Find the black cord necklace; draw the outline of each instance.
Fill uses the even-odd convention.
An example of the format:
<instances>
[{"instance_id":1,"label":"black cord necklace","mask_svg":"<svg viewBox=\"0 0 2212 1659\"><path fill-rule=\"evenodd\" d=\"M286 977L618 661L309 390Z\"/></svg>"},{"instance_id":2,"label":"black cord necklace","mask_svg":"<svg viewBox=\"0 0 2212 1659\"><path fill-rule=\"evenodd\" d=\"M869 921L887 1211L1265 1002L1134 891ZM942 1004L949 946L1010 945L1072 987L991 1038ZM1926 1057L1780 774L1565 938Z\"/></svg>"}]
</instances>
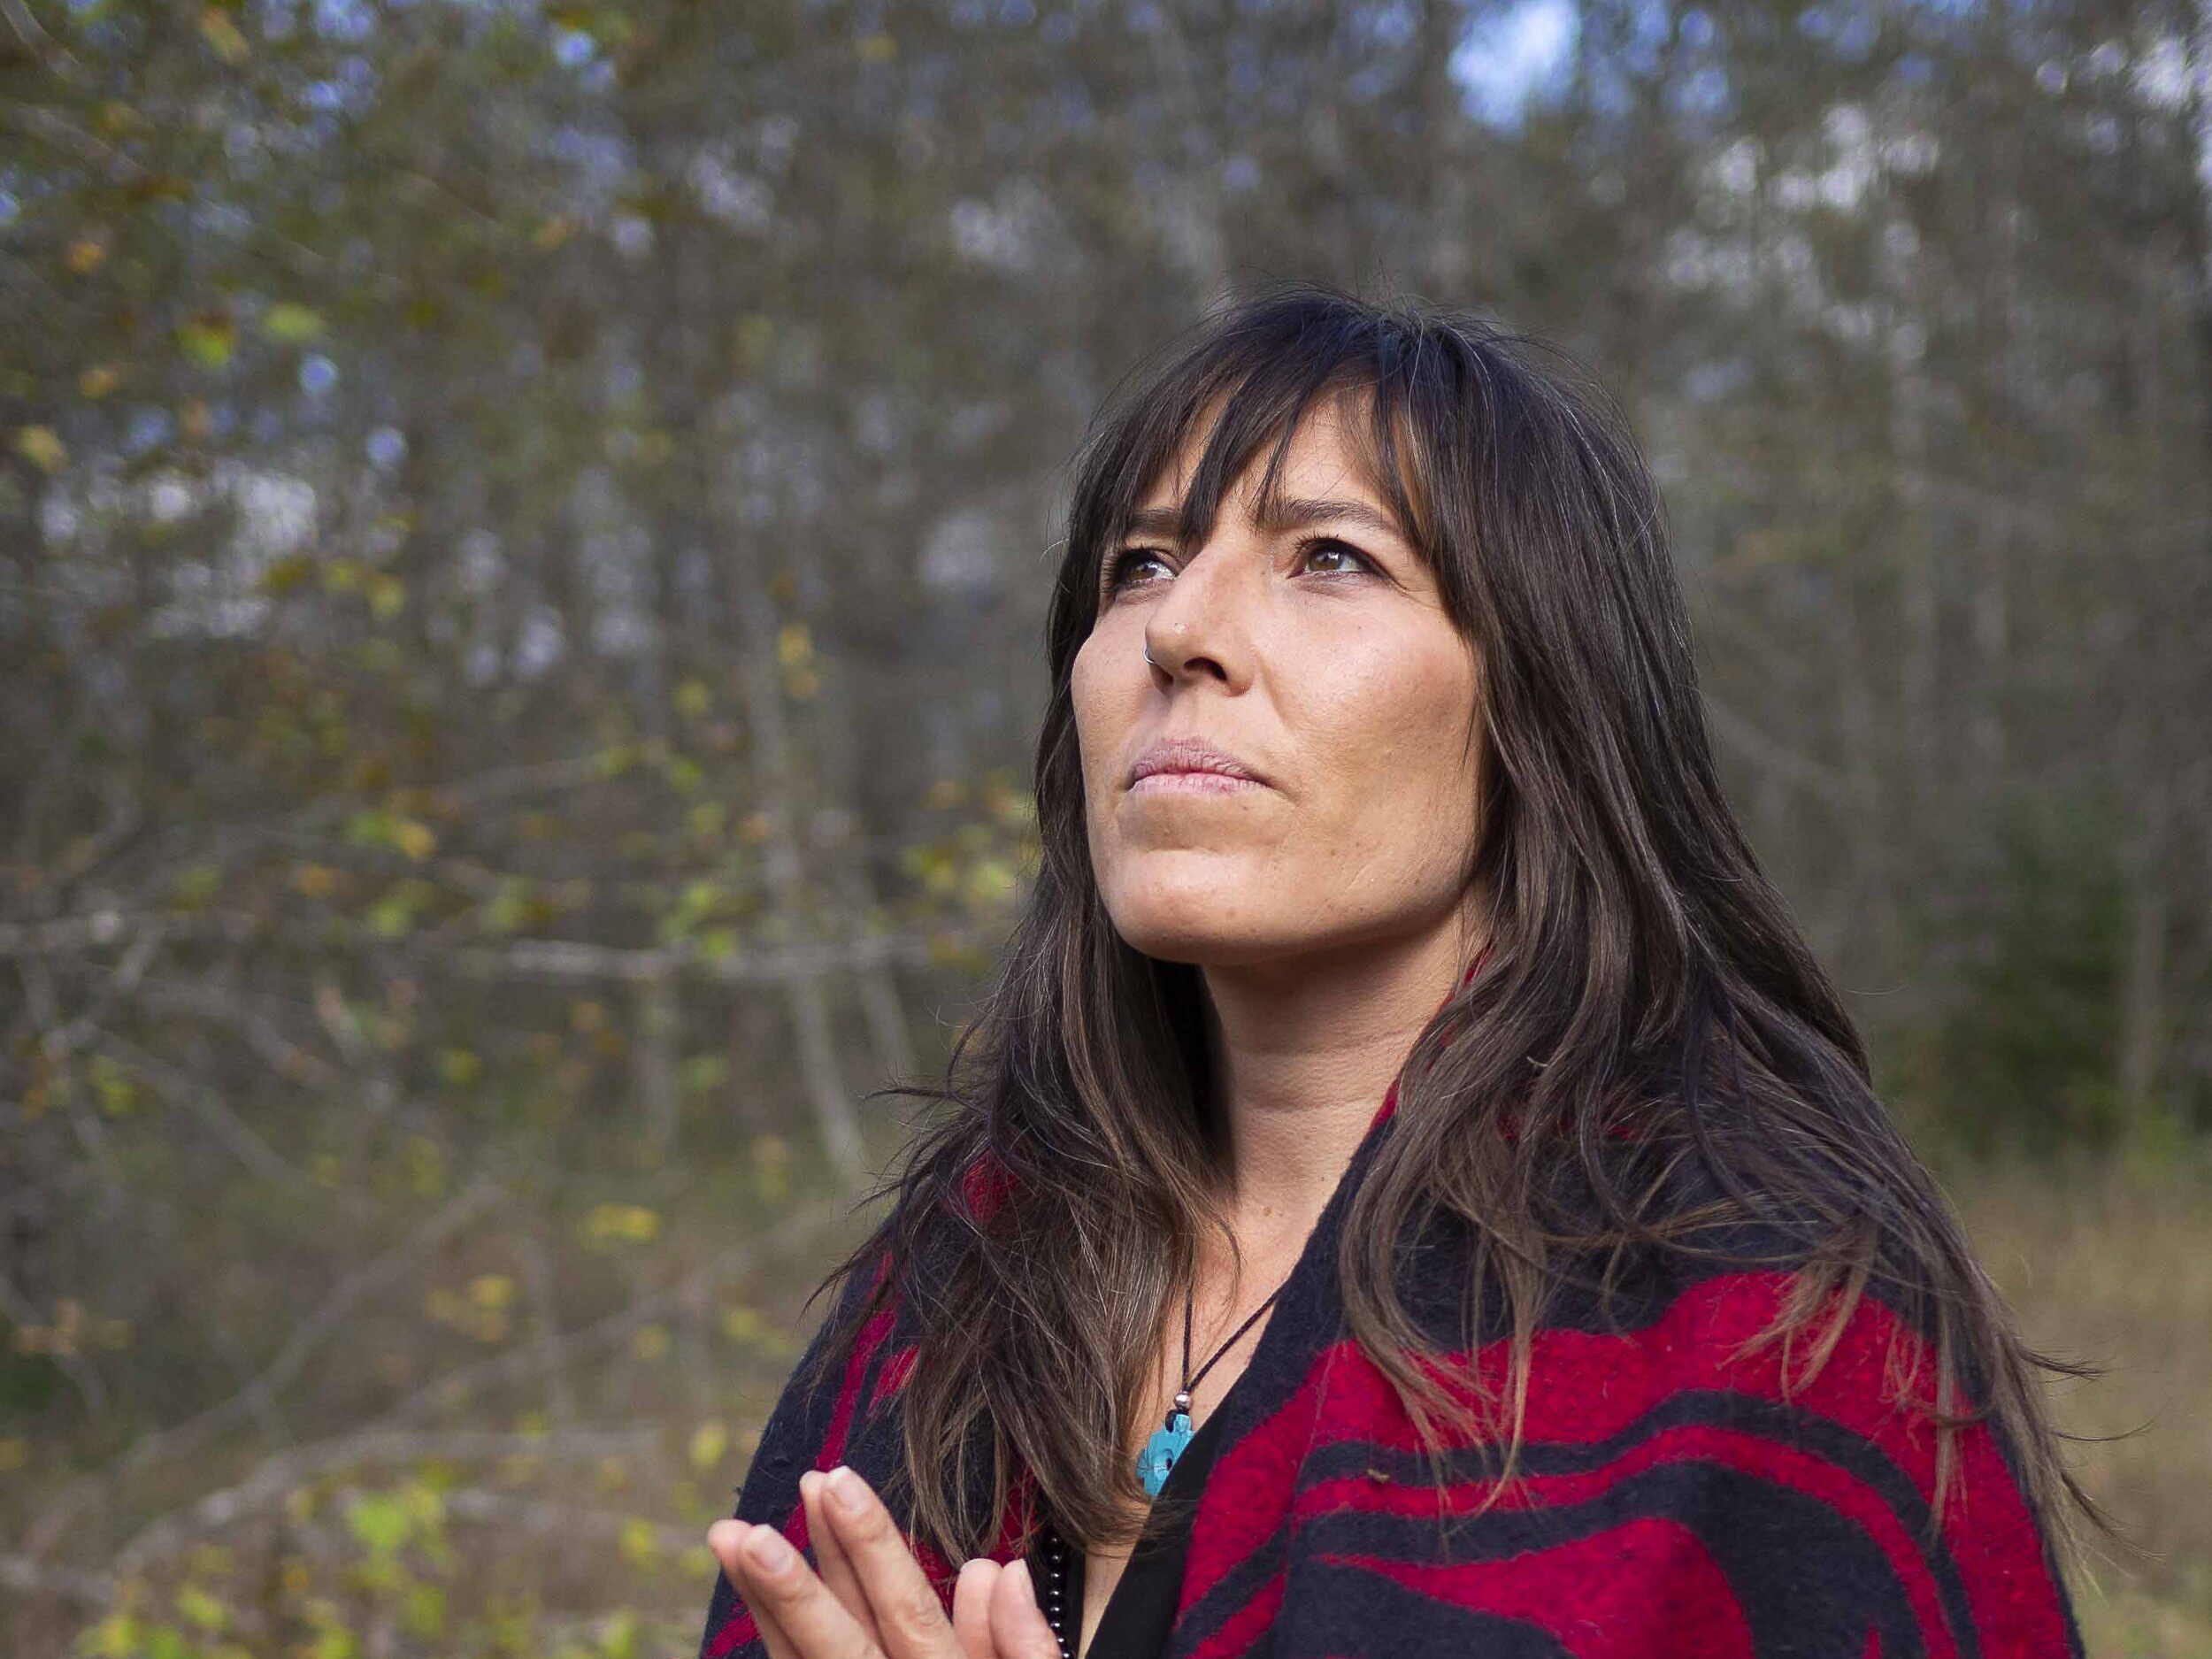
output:
<instances>
[{"instance_id":1,"label":"black cord necklace","mask_svg":"<svg viewBox=\"0 0 2212 1659\"><path fill-rule=\"evenodd\" d=\"M1149 1497L1159 1497L1170 1471L1194 1436L1190 1415L1191 1392L1205 1374L1278 1298L1283 1287L1279 1284L1240 1325L1194 1375L1190 1370L1193 1305L1193 1288L1187 1283L1183 1343L1183 1383L1175 1394L1163 1430L1153 1432L1138 1460L1138 1476Z\"/></svg>"}]
</instances>

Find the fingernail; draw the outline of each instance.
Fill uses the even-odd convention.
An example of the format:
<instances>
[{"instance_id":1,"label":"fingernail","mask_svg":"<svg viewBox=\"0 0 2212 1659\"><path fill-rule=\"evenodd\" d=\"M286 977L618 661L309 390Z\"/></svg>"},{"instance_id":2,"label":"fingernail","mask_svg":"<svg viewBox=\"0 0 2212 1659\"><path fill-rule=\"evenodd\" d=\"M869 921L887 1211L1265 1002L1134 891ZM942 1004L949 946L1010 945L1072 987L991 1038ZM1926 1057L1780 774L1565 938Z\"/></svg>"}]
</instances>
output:
<instances>
[{"instance_id":1,"label":"fingernail","mask_svg":"<svg viewBox=\"0 0 2212 1659\"><path fill-rule=\"evenodd\" d=\"M1006 1571L1015 1576L1017 1589L1025 1603L1033 1609L1038 1607L1033 1585L1026 1561L1018 1558L1008 1564Z\"/></svg>"},{"instance_id":2,"label":"fingernail","mask_svg":"<svg viewBox=\"0 0 2212 1659\"><path fill-rule=\"evenodd\" d=\"M746 1546L749 1555L755 1563L769 1573L781 1573L795 1560L795 1553L775 1527L764 1525L757 1528Z\"/></svg>"},{"instance_id":3,"label":"fingernail","mask_svg":"<svg viewBox=\"0 0 2212 1659\"><path fill-rule=\"evenodd\" d=\"M857 1517L864 1508L864 1483L859 1476L848 1466L841 1464L830 1471L826 1479L830 1493L840 1508L849 1515Z\"/></svg>"}]
</instances>

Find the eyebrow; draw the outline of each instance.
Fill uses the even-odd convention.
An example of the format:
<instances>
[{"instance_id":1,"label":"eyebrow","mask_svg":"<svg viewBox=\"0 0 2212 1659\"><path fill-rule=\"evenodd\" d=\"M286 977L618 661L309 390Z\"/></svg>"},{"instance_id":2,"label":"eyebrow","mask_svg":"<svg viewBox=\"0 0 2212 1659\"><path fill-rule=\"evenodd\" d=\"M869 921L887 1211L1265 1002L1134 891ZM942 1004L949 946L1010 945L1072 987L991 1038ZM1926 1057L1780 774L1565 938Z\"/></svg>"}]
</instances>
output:
<instances>
[{"instance_id":1,"label":"eyebrow","mask_svg":"<svg viewBox=\"0 0 2212 1659\"><path fill-rule=\"evenodd\" d=\"M1263 530L1281 530L1326 522L1348 523L1403 541L1404 534L1388 516L1364 503L1350 500L1291 497L1283 499L1273 512L1267 514L1259 526ZM1179 510L1172 506L1140 509L1131 515L1127 534L1172 535L1178 527Z\"/></svg>"}]
</instances>

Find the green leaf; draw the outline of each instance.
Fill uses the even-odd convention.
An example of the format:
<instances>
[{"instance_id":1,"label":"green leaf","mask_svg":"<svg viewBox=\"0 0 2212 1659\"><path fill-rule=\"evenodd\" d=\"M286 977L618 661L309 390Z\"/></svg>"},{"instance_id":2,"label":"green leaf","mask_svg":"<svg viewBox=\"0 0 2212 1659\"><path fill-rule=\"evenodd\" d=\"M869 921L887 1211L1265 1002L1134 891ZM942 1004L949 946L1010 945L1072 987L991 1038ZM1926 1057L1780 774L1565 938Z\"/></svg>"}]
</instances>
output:
<instances>
[{"instance_id":1,"label":"green leaf","mask_svg":"<svg viewBox=\"0 0 2212 1659\"><path fill-rule=\"evenodd\" d=\"M227 315L206 315L179 325L176 333L177 343L188 357L205 368L219 369L227 366L234 352L237 331L234 320Z\"/></svg>"},{"instance_id":2,"label":"green leaf","mask_svg":"<svg viewBox=\"0 0 2212 1659\"><path fill-rule=\"evenodd\" d=\"M395 1496L373 1494L356 1499L347 1507L346 1521L353 1535L375 1555L389 1555L403 1547L416 1525L409 1506Z\"/></svg>"},{"instance_id":3,"label":"green leaf","mask_svg":"<svg viewBox=\"0 0 2212 1659\"><path fill-rule=\"evenodd\" d=\"M227 1623L230 1616L227 1608L216 1597L197 1585L187 1583L177 1591L175 1600L178 1613L190 1624L208 1632L220 1631Z\"/></svg>"}]
</instances>

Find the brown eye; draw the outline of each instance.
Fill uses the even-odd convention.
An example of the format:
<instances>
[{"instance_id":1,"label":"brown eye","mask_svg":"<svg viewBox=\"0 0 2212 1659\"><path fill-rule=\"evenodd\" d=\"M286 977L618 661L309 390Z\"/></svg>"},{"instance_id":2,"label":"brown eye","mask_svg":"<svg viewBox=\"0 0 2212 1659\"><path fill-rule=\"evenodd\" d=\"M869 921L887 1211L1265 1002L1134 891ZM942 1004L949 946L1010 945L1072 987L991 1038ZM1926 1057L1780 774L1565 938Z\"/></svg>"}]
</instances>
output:
<instances>
[{"instance_id":1,"label":"brown eye","mask_svg":"<svg viewBox=\"0 0 2212 1659\"><path fill-rule=\"evenodd\" d=\"M1161 561L1162 557L1156 549L1137 547L1121 549L1109 558L1103 580L1103 590L1109 594L1118 591L1128 581L1130 570L1147 561Z\"/></svg>"},{"instance_id":2,"label":"brown eye","mask_svg":"<svg viewBox=\"0 0 2212 1659\"><path fill-rule=\"evenodd\" d=\"M1300 550L1302 559L1324 551L1348 556L1359 567L1370 573L1379 573L1379 569L1368 557L1347 542L1334 537L1320 537L1302 544ZM1351 573L1348 571L1323 572L1326 574Z\"/></svg>"}]
</instances>

